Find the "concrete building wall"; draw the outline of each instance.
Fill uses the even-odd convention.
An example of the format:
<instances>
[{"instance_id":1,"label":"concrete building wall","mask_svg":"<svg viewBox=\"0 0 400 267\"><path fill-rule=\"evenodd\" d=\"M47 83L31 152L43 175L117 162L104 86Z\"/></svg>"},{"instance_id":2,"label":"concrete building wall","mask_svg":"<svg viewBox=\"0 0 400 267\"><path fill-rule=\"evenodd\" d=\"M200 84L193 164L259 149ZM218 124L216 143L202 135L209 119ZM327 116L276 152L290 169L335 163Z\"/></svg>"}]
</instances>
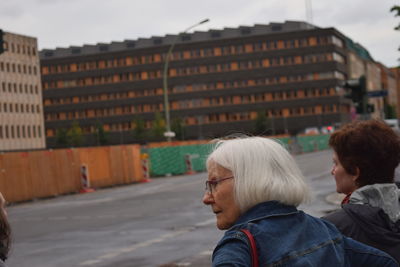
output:
<instances>
[{"instance_id":1,"label":"concrete building wall","mask_svg":"<svg viewBox=\"0 0 400 267\"><path fill-rule=\"evenodd\" d=\"M260 112L268 118L268 128L263 134L298 133L309 127L321 127L343 123L350 119L350 101L340 95L340 85L347 76L345 37L333 28L302 28L303 23L286 23L251 27L182 35L174 48L169 66L168 86L171 120L182 119L186 131L185 138L211 138L223 136L234 132L255 133L255 120ZM146 130L152 131L156 112L164 113L162 76L166 53L170 46L170 36L127 42L106 44L41 51L41 62L47 142L49 147L57 147L62 132L69 129L75 122L79 123L85 138L85 145L97 145L96 124L100 123L108 134L110 144L119 144L137 141L132 133L135 128L134 118L141 117ZM291 31L285 31L289 24Z\"/></svg>"},{"instance_id":2,"label":"concrete building wall","mask_svg":"<svg viewBox=\"0 0 400 267\"><path fill-rule=\"evenodd\" d=\"M381 88L382 81L381 76L381 70L375 62L369 61L366 62L366 66L367 74L366 72L367 90L368 92L380 90ZM373 104L375 109L373 113L371 113L371 117L377 119L384 119L384 112L385 104L384 97L372 97L374 98L369 98L369 99L368 103Z\"/></svg>"},{"instance_id":3,"label":"concrete building wall","mask_svg":"<svg viewBox=\"0 0 400 267\"><path fill-rule=\"evenodd\" d=\"M44 121L43 112L41 84L39 58L36 38L5 32L4 33L4 46L6 51L0 55L0 151L28 150L45 148Z\"/></svg>"},{"instance_id":4,"label":"concrete building wall","mask_svg":"<svg viewBox=\"0 0 400 267\"><path fill-rule=\"evenodd\" d=\"M366 67L363 59L356 55L356 53L350 50L348 50L349 54L348 52L348 79L357 79L361 76L366 74Z\"/></svg>"},{"instance_id":5,"label":"concrete building wall","mask_svg":"<svg viewBox=\"0 0 400 267\"><path fill-rule=\"evenodd\" d=\"M398 118L400 118L400 68L398 67L396 68L390 68L390 71L393 75L395 86L397 94L397 101L398 105L396 109L397 117Z\"/></svg>"}]
</instances>

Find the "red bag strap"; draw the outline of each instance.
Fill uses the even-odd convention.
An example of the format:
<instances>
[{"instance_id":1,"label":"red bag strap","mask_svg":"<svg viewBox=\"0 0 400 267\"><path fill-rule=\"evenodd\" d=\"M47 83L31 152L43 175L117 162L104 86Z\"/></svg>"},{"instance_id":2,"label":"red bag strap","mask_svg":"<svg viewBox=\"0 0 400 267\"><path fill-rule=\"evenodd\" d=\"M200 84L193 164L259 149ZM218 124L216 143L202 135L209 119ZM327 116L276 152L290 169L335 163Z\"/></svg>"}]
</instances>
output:
<instances>
[{"instance_id":1,"label":"red bag strap","mask_svg":"<svg viewBox=\"0 0 400 267\"><path fill-rule=\"evenodd\" d=\"M247 237L250 242L251 250L252 263L252 267L258 267L259 265L258 260L258 256L257 251L256 244L255 240L253 236L250 232L249 230L245 229L240 229L240 231L244 233Z\"/></svg>"}]
</instances>

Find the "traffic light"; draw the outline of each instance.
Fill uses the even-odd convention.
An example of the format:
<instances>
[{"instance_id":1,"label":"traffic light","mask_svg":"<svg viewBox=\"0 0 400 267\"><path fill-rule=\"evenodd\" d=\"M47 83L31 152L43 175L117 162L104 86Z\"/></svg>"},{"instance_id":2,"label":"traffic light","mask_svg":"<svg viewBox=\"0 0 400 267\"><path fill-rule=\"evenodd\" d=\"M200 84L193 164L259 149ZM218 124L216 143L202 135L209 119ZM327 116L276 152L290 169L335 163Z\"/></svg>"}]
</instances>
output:
<instances>
[{"instance_id":1,"label":"traffic light","mask_svg":"<svg viewBox=\"0 0 400 267\"><path fill-rule=\"evenodd\" d=\"M366 109L367 113L373 113L375 111L375 107L374 104L367 104L367 105Z\"/></svg>"},{"instance_id":2,"label":"traffic light","mask_svg":"<svg viewBox=\"0 0 400 267\"><path fill-rule=\"evenodd\" d=\"M3 36L3 32L0 28L0 53L1 55L4 51L4 41Z\"/></svg>"},{"instance_id":3,"label":"traffic light","mask_svg":"<svg viewBox=\"0 0 400 267\"><path fill-rule=\"evenodd\" d=\"M357 113L361 114L374 112L373 111L374 109L373 105L369 105L368 102L366 83L366 79L365 76L362 76L358 79L348 80L343 83L343 87L346 91L345 97L351 99L355 105Z\"/></svg>"}]
</instances>

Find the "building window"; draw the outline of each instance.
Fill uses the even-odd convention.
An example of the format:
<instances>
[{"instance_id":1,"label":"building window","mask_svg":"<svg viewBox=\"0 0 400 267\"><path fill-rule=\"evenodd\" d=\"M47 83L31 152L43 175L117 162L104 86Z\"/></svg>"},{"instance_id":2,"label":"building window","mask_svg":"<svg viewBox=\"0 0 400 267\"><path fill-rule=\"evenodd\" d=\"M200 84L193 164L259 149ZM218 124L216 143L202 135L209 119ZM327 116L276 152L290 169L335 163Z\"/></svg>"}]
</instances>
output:
<instances>
[{"instance_id":1,"label":"building window","mask_svg":"<svg viewBox=\"0 0 400 267\"><path fill-rule=\"evenodd\" d=\"M272 24L271 29L273 32L280 31L282 30L282 26L280 25L273 25Z\"/></svg>"},{"instance_id":2,"label":"building window","mask_svg":"<svg viewBox=\"0 0 400 267\"><path fill-rule=\"evenodd\" d=\"M72 54L80 54L81 53L81 49L79 48L72 48L71 51Z\"/></svg>"},{"instance_id":3,"label":"building window","mask_svg":"<svg viewBox=\"0 0 400 267\"><path fill-rule=\"evenodd\" d=\"M191 36L188 34L185 34L181 35L181 40L184 41L190 41L191 40Z\"/></svg>"},{"instance_id":4,"label":"building window","mask_svg":"<svg viewBox=\"0 0 400 267\"><path fill-rule=\"evenodd\" d=\"M211 31L211 37L213 38L217 38L221 37L221 33L218 31Z\"/></svg>"},{"instance_id":5,"label":"building window","mask_svg":"<svg viewBox=\"0 0 400 267\"><path fill-rule=\"evenodd\" d=\"M244 35L252 34L251 33L251 28L247 27L246 28L242 28L241 30L241 34Z\"/></svg>"},{"instance_id":6,"label":"building window","mask_svg":"<svg viewBox=\"0 0 400 267\"><path fill-rule=\"evenodd\" d=\"M159 45L162 44L162 39L161 38L157 38L153 40L153 44L155 45Z\"/></svg>"},{"instance_id":7,"label":"building window","mask_svg":"<svg viewBox=\"0 0 400 267\"><path fill-rule=\"evenodd\" d=\"M108 45L100 45L99 47L99 51L104 52L108 51L109 49Z\"/></svg>"},{"instance_id":8,"label":"building window","mask_svg":"<svg viewBox=\"0 0 400 267\"><path fill-rule=\"evenodd\" d=\"M126 46L129 48L134 48L136 44L135 43L134 41L127 41Z\"/></svg>"}]
</instances>

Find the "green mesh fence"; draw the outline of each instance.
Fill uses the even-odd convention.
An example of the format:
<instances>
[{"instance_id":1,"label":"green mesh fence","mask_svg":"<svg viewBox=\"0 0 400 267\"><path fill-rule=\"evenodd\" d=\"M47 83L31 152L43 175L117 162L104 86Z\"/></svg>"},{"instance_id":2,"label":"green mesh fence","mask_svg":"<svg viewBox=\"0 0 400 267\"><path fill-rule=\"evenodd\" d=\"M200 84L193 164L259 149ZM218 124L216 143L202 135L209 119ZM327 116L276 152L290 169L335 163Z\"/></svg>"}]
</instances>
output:
<instances>
[{"instance_id":1,"label":"green mesh fence","mask_svg":"<svg viewBox=\"0 0 400 267\"><path fill-rule=\"evenodd\" d=\"M206 171L205 164L206 158L212 150L213 144L200 144L198 145L174 146L168 147L151 148L141 152L149 153L150 163L150 174L152 177L159 176L184 174L188 172L186 161L188 160L186 155L190 155L190 160L193 171L198 172ZM327 149L328 145L329 135L315 135L313 136L299 136L295 139L287 137L277 138L287 149L294 142L296 142L301 152L305 153Z\"/></svg>"},{"instance_id":2,"label":"green mesh fence","mask_svg":"<svg viewBox=\"0 0 400 267\"><path fill-rule=\"evenodd\" d=\"M298 144L301 146L302 150L303 153L328 149L329 147L328 143L329 141L329 136L331 135L314 135L312 136L299 136L297 139Z\"/></svg>"},{"instance_id":3,"label":"green mesh fence","mask_svg":"<svg viewBox=\"0 0 400 267\"><path fill-rule=\"evenodd\" d=\"M170 174L172 175L181 174L188 172L187 165L185 161L187 160L187 155L189 155L192 166L193 171L200 172L205 170L205 161L212 148L212 144L202 144L198 145L176 146L170 147L166 147L154 148L148 149L150 160L150 176L160 176Z\"/></svg>"}]
</instances>

